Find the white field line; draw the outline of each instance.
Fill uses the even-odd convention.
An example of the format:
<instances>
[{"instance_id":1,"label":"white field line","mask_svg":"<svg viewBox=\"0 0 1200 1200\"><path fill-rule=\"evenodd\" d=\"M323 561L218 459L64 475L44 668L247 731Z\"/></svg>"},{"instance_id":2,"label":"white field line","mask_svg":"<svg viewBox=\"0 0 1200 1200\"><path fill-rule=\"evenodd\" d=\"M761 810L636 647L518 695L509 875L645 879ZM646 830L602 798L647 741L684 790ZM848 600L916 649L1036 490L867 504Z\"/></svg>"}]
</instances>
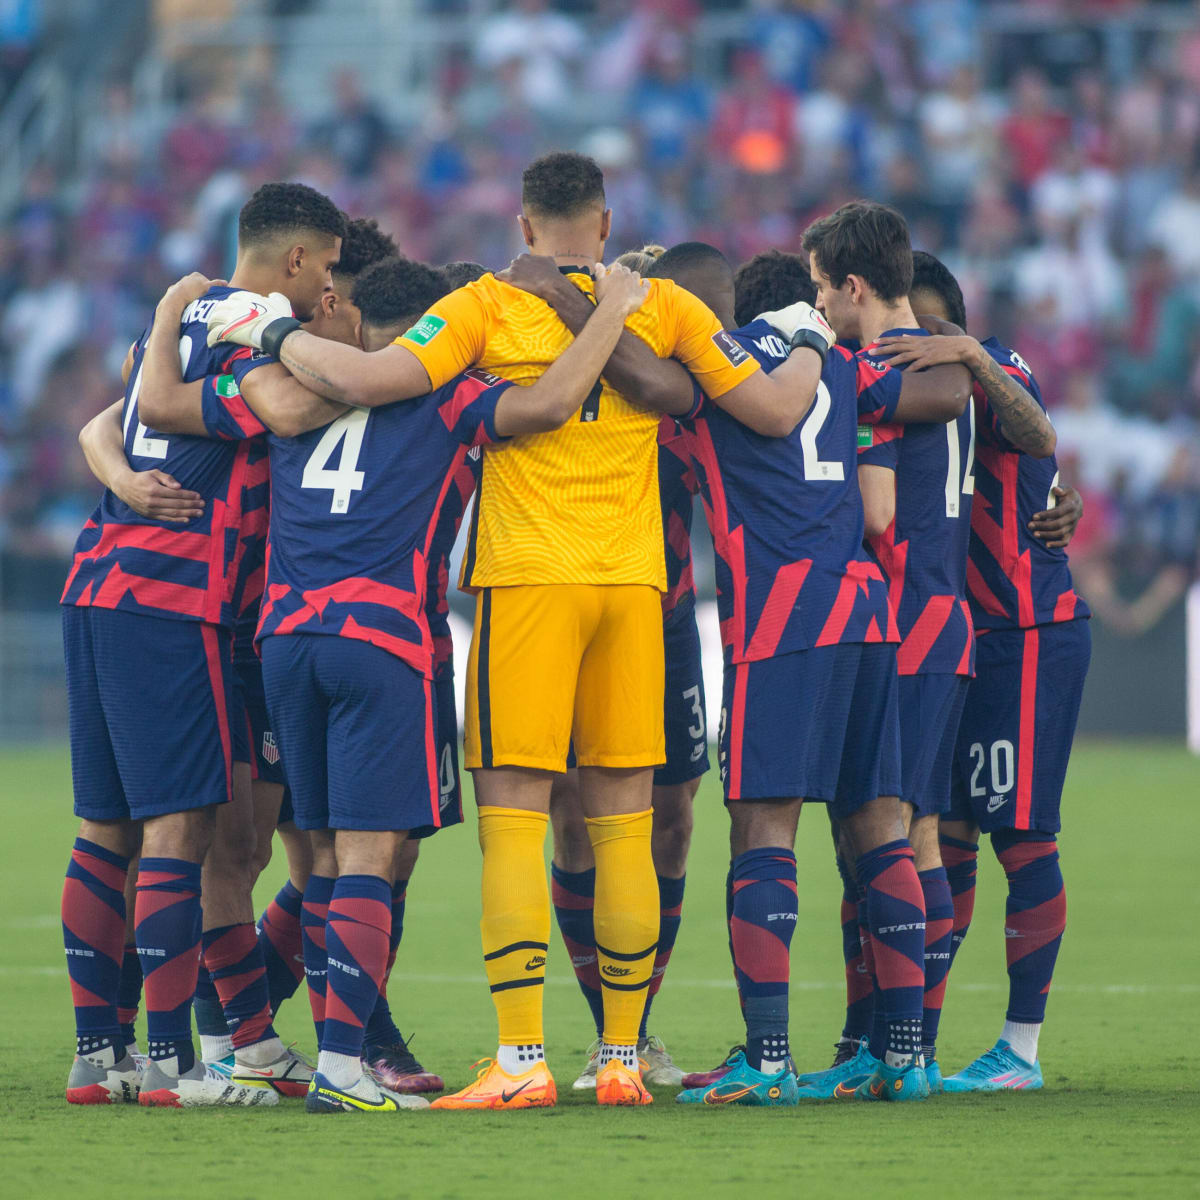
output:
<instances>
[{"instance_id":1,"label":"white field line","mask_svg":"<svg viewBox=\"0 0 1200 1200\"><path fill-rule=\"evenodd\" d=\"M1200 994L1200 984L1130 984L1124 983L1090 984L1054 983L1052 991L1057 992L1116 995L1187 995ZM397 982L423 985L486 986L486 976L479 974L406 973L398 970L394 974ZM28 977L66 975L65 966L29 965L21 966L0 966L0 977ZM669 976L670 988L713 990L734 990L733 979L691 979ZM792 991L841 991L845 987L842 980L793 980L790 986ZM989 993L1007 991L1006 982L953 984L955 991ZM553 976L546 979L547 986L577 987L575 978Z\"/></svg>"}]
</instances>

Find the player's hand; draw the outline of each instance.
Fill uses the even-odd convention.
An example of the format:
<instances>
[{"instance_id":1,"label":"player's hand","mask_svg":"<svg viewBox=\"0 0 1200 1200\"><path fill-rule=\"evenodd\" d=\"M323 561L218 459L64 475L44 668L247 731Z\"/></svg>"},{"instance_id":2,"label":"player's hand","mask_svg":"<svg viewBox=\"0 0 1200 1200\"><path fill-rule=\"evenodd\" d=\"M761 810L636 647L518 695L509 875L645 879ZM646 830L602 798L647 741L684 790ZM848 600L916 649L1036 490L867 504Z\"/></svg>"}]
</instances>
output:
<instances>
[{"instance_id":1,"label":"player's hand","mask_svg":"<svg viewBox=\"0 0 1200 1200\"><path fill-rule=\"evenodd\" d=\"M211 280L199 272L192 272L177 281L169 287L160 300L157 308L160 313L171 311L182 312L188 305L202 296L213 286L224 281Z\"/></svg>"},{"instance_id":2,"label":"player's hand","mask_svg":"<svg viewBox=\"0 0 1200 1200\"><path fill-rule=\"evenodd\" d=\"M785 342L790 342L798 329L805 328L813 330L825 339L828 348L832 348L838 338L822 314L807 302L799 301L782 309L761 313L754 319L765 321L778 331Z\"/></svg>"},{"instance_id":3,"label":"player's hand","mask_svg":"<svg viewBox=\"0 0 1200 1200\"><path fill-rule=\"evenodd\" d=\"M547 302L557 289L566 282L554 259L548 256L523 253L513 260L508 267L497 273L496 277Z\"/></svg>"},{"instance_id":4,"label":"player's hand","mask_svg":"<svg viewBox=\"0 0 1200 1200\"><path fill-rule=\"evenodd\" d=\"M247 291L235 291L225 298L214 303L207 317L208 334L207 341L210 347L220 342L230 342L260 350L263 346L262 339L268 327L277 320L294 320L291 304L282 293L273 292L266 296Z\"/></svg>"},{"instance_id":5,"label":"player's hand","mask_svg":"<svg viewBox=\"0 0 1200 1200\"><path fill-rule=\"evenodd\" d=\"M1063 548L1069 543L1083 514L1083 501L1077 489L1056 487L1051 490L1055 501L1054 507L1034 514L1028 527L1035 537L1042 541L1050 548Z\"/></svg>"},{"instance_id":6,"label":"player's hand","mask_svg":"<svg viewBox=\"0 0 1200 1200\"><path fill-rule=\"evenodd\" d=\"M617 309L624 318L639 310L649 294L649 282L638 273L618 264L607 267L597 262L594 273L594 290L598 306Z\"/></svg>"},{"instance_id":7,"label":"player's hand","mask_svg":"<svg viewBox=\"0 0 1200 1200\"><path fill-rule=\"evenodd\" d=\"M892 366L908 366L918 370L949 363L963 363L970 364L981 349L977 340L967 335L953 336L942 335L924 336L906 334L882 337L871 351L872 356L884 359Z\"/></svg>"},{"instance_id":8,"label":"player's hand","mask_svg":"<svg viewBox=\"0 0 1200 1200\"><path fill-rule=\"evenodd\" d=\"M183 524L204 514L204 500L198 493L185 489L169 474L160 470L134 471L113 490L126 505L144 517L171 523Z\"/></svg>"}]
</instances>

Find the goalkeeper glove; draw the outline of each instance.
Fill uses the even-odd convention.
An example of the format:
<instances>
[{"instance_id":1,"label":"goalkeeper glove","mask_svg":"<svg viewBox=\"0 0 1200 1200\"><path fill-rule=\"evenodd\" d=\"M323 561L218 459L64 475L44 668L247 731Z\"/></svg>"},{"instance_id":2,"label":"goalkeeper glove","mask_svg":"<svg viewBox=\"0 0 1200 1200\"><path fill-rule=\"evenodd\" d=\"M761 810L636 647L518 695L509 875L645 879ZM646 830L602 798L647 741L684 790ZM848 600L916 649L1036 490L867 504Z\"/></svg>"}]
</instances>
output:
<instances>
[{"instance_id":1,"label":"goalkeeper glove","mask_svg":"<svg viewBox=\"0 0 1200 1200\"><path fill-rule=\"evenodd\" d=\"M823 316L814 307L803 301L799 301L780 310L764 312L755 319L767 322L778 330L782 339L794 347L798 345L809 345L824 357L825 356L817 342L818 338L823 341L825 353L834 345L838 338ZM801 331L810 331L817 337L804 337Z\"/></svg>"},{"instance_id":2,"label":"goalkeeper glove","mask_svg":"<svg viewBox=\"0 0 1200 1200\"><path fill-rule=\"evenodd\" d=\"M207 318L209 346L215 346L219 341L231 342L259 350L274 357L278 356L280 345L286 336L300 327L300 322L294 317L290 301L281 293L273 292L266 296L247 291L236 291L212 305Z\"/></svg>"}]
</instances>

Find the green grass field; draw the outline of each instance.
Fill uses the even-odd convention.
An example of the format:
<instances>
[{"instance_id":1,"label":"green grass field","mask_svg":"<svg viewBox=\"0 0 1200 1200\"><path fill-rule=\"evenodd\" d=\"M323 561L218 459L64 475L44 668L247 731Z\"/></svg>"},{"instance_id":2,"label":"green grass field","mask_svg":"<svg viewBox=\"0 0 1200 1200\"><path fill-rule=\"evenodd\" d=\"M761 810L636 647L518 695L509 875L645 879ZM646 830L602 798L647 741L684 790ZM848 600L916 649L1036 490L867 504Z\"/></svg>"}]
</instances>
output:
<instances>
[{"instance_id":1,"label":"green grass field","mask_svg":"<svg viewBox=\"0 0 1200 1200\"><path fill-rule=\"evenodd\" d=\"M1041 1047L1047 1087L1042 1093L938 1098L916 1106L822 1104L791 1110L698 1110L676 1106L666 1090L649 1110L600 1110L568 1089L590 1037L587 1015L556 933L546 999L549 1060L565 1093L557 1109L508 1114L408 1113L386 1118L309 1119L295 1100L269 1110L68 1109L62 1098L74 1034L57 917L63 867L73 830L66 748L0 754L0 815L6 832L0 881L0 1026L5 1032L0 1194L16 1197L219 1197L225 1200L294 1194L356 1197L629 1194L648 1196L831 1194L1137 1197L1200 1195L1200 1096L1195 1028L1200 1002L1194 853L1200 842L1200 765L1174 745L1080 745L1073 760L1062 845L1069 900L1068 928ZM441 835L426 848L410 890L405 938L391 985L393 1009L424 1063L458 1087L469 1079L471 1061L495 1051L493 1015L479 960L478 848L470 828ZM700 795L683 928L652 1022L685 1070L710 1067L741 1034L724 932L725 819L712 775ZM841 1020L838 889L824 812L813 808L802 817L799 844L801 921L793 943L792 1044L803 1068L824 1067ZM982 854L976 922L951 978L939 1054L951 1071L994 1042L1004 1013L1003 878L991 856ZM306 1002L298 995L280 1014L280 1033L313 1050ZM278 887L283 871L269 870L262 898Z\"/></svg>"}]
</instances>

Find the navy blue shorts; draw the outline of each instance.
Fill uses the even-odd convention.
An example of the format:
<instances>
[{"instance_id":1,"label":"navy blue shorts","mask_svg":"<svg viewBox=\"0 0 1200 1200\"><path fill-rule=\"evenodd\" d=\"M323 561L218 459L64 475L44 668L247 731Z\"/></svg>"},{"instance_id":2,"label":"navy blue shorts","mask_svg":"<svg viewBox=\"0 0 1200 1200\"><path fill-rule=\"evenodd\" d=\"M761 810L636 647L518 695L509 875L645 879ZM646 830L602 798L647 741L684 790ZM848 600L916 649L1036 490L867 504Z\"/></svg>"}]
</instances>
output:
<instances>
[{"instance_id":1,"label":"navy blue shorts","mask_svg":"<svg viewBox=\"0 0 1200 1200\"><path fill-rule=\"evenodd\" d=\"M700 777L708 770L707 722L700 642L694 604L685 602L676 609L670 621L664 624L665 675L664 718L666 763L655 770L654 784L660 786L684 783Z\"/></svg>"},{"instance_id":2,"label":"navy blue shorts","mask_svg":"<svg viewBox=\"0 0 1200 1200\"><path fill-rule=\"evenodd\" d=\"M987 834L999 829L1035 830L1046 833L1059 832L1061 797L1091 653L1090 629L1085 619L1025 629L999 630L978 637L975 678L969 687L957 741L950 819L974 822Z\"/></svg>"},{"instance_id":3,"label":"navy blue shorts","mask_svg":"<svg viewBox=\"0 0 1200 1200\"><path fill-rule=\"evenodd\" d=\"M719 754L726 800L774 800L799 798L827 802L834 817L848 816L878 796L900 794L900 751L897 705L896 646L847 644L809 649L750 663L725 665Z\"/></svg>"},{"instance_id":4,"label":"navy blue shorts","mask_svg":"<svg viewBox=\"0 0 1200 1200\"><path fill-rule=\"evenodd\" d=\"M261 644L267 698L288 776L297 826L302 829L423 830L440 827L436 724L432 683L391 653L365 642L334 636L299 634L267 637Z\"/></svg>"},{"instance_id":5,"label":"navy blue shorts","mask_svg":"<svg viewBox=\"0 0 1200 1200\"><path fill-rule=\"evenodd\" d=\"M233 665L233 702L232 713L233 761L248 762L251 767L252 778L275 784L285 784L285 780L278 743L267 711L261 661L255 656L252 660L244 657L236 658Z\"/></svg>"},{"instance_id":6,"label":"navy blue shorts","mask_svg":"<svg viewBox=\"0 0 1200 1200\"><path fill-rule=\"evenodd\" d=\"M279 815L277 821L277 827L287 823L291 823L295 821L295 812L292 797L291 788L285 785L281 799Z\"/></svg>"},{"instance_id":7,"label":"navy blue shorts","mask_svg":"<svg viewBox=\"0 0 1200 1200\"><path fill-rule=\"evenodd\" d=\"M95 607L62 606L75 815L94 821L142 819L224 803L232 797L232 749L229 717L232 701L230 636L226 630L200 622L169 619Z\"/></svg>"},{"instance_id":8,"label":"navy blue shorts","mask_svg":"<svg viewBox=\"0 0 1200 1200\"><path fill-rule=\"evenodd\" d=\"M435 707L435 732L437 741L438 795L441 828L461 823L463 818L459 752L459 733L453 671L452 665L448 664L434 681L433 690ZM413 836L422 837L436 832L436 828L430 827Z\"/></svg>"},{"instance_id":9,"label":"navy blue shorts","mask_svg":"<svg viewBox=\"0 0 1200 1200\"><path fill-rule=\"evenodd\" d=\"M899 677L899 715L901 744L902 796L914 808L914 817L938 815L948 812L950 805L950 780L961 717L970 679L966 675L924 674Z\"/></svg>"}]
</instances>

